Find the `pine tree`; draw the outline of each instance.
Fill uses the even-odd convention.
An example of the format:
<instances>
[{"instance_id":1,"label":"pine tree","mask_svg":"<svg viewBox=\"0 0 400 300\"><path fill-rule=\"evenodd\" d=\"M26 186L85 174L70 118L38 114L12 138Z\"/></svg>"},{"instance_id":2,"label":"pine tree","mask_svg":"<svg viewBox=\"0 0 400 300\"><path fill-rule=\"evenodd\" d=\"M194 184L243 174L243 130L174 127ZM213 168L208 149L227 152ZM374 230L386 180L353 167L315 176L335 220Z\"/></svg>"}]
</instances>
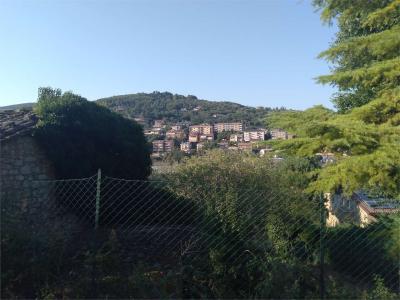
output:
<instances>
[{"instance_id":1,"label":"pine tree","mask_svg":"<svg viewBox=\"0 0 400 300\"><path fill-rule=\"evenodd\" d=\"M353 108L361 106L374 99L383 97L400 85L400 0L314 0L314 5L321 10L321 17L323 21L330 23L336 19L339 30L335 41L329 49L321 53L319 57L324 59L333 64L333 70L331 74L318 77L318 82L324 84L330 84L338 88L339 92L334 95L333 101L339 112L347 112Z\"/></svg>"}]
</instances>

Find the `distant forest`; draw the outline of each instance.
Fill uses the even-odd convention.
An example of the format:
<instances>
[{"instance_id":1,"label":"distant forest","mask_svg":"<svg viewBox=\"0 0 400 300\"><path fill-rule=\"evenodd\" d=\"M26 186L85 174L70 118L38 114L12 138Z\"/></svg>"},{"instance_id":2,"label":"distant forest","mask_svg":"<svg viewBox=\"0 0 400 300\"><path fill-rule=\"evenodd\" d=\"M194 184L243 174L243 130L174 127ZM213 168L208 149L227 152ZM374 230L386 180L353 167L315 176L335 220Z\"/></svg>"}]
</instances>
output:
<instances>
[{"instance_id":1,"label":"distant forest","mask_svg":"<svg viewBox=\"0 0 400 300\"><path fill-rule=\"evenodd\" d=\"M186 96L174 94L167 92L154 92L152 93L140 93L110 97L97 100L98 103L120 113L129 118L144 117L147 121L149 125L154 119L164 119L170 122L189 121L194 124L200 123L234 121L242 121L248 126L264 126L266 114L271 111L278 111L285 110L285 108L254 107L250 107L231 102L223 101L215 101L199 100L196 96L190 95Z\"/></svg>"},{"instance_id":2,"label":"distant forest","mask_svg":"<svg viewBox=\"0 0 400 300\"><path fill-rule=\"evenodd\" d=\"M154 92L150 93L140 93L114 96L96 100L97 103L123 115L125 117L133 119L139 117L145 118L147 126L151 126L155 119L164 119L169 122L174 123L182 121L188 121L194 124L224 122L232 122L239 121L245 123L247 128L264 126L266 117L269 112L287 111L284 107L278 108L245 106L237 103L225 101L211 101L199 99L195 96L191 95L186 96L164 92ZM1 107L0 110L32 108L36 103L25 103Z\"/></svg>"}]
</instances>

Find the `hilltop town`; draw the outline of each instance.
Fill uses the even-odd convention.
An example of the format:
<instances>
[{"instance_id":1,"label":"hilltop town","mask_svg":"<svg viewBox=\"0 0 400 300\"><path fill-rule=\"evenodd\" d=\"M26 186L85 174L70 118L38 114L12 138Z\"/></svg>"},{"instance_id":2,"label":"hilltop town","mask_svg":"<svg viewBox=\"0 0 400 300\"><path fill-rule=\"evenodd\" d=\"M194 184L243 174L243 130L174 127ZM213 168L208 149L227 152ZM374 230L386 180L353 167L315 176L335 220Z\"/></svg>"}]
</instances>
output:
<instances>
[{"instance_id":1,"label":"hilltop town","mask_svg":"<svg viewBox=\"0 0 400 300\"><path fill-rule=\"evenodd\" d=\"M269 139L275 140L279 139L284 140L291 139L296 136L282 129L248 128L241 122L214 123L190 124L190 122L182 122L170 124L162 120L155 120L153 126L149 129L145 130L145 134L152 142L152 156L156 158L160 157L177 149L186 154L194 154L210 148L216 148L230 150L251 151L255 151L263 153L271 149L260 149L257 143ZM140 122L140 119L135 119Z\"/></svg>"}]
</instances>

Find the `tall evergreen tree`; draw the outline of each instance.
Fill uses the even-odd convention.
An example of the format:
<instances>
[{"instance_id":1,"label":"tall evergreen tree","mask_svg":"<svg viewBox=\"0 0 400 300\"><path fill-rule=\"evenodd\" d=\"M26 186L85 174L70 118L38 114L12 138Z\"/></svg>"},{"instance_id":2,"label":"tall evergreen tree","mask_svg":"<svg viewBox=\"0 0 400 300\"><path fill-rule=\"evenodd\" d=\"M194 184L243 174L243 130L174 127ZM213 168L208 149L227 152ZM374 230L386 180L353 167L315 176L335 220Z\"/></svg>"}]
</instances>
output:
<instances>
[{"instance_id":1,"label":"tall evergreen tree","mask_svg":"<svg viewBox=\"0 0 400 300\"><path fill-rule=\"evenodd\" d=\"M400 0L314 0L314 5L321 10L321 17L323 21L330 23L335 20L339 29L336 39L329 49L321 53L319 57L324 59L333 64L333 70L331 74L318 77L318 82L335 86L339 91L334 96L333 101L339 112L346 112L355 107L359 107L379 97L392 94L388 93L400 85Z\"/></svg>"}]
</instances>

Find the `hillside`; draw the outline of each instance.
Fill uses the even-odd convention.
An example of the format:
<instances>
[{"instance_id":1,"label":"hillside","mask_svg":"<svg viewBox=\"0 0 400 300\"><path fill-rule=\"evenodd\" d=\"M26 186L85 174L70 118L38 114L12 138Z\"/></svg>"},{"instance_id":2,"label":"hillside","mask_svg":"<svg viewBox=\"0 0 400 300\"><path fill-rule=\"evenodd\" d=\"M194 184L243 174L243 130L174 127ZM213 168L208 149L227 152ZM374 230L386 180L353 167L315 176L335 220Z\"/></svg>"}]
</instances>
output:
<instances>
[{"instance_id":1,"label":"hillside","mask_svg":"<svg viewBox=\"0 0 400 300\"><path fill-rule=\"evenodd\" d=\"M186 96L174 94L167 92L154 92L152 93L142 93L123 95L99 99L96 101L99 103L130 118L142 116L150 123L152 120L165 118L168 121L172 122L185 121L189 121L193 123L234 121L242 121L246 123L250 126L262 126L266 113L272 110L281 110L264 107L258 108L250 107L231 102L222 102L202 100L194 96L190 95Z\"/></svg>"},{"instance_id":2,"label":"hillside","mask_svg":"<svg viewBox=\"0 0 400 300\"><path fill-rule=\"evenodd\" d=\"M4 106L0 107L0 111L5 110L13 110L27 108L32 108L35 104L36 103L32 103L28 102L30 103L24 103L12 105Z\"/></svg>"},{"instance_id":3,"label":"hillside","mask_svg":"<svg viewBox=\"0 0 400 300\"><path fill-rule=\"evenodd\" d=\"M114 96L98 99L96 102L129 118L144 117L149 126L155 119L165 119L170 122L189 121L194 124L236 121L242 121L249 127L264 126L264 121L267 113L273 111L279 111L286 110L283 108L256 107L245 106L237 103L225 101L211 101L199 99L195 96L191 95L186 96L164 92L155 92L151 93L140 93ZM35 103L24 103L1 107L0 110L28 108L34 107Z\"/></svg>"}]
</instances>

